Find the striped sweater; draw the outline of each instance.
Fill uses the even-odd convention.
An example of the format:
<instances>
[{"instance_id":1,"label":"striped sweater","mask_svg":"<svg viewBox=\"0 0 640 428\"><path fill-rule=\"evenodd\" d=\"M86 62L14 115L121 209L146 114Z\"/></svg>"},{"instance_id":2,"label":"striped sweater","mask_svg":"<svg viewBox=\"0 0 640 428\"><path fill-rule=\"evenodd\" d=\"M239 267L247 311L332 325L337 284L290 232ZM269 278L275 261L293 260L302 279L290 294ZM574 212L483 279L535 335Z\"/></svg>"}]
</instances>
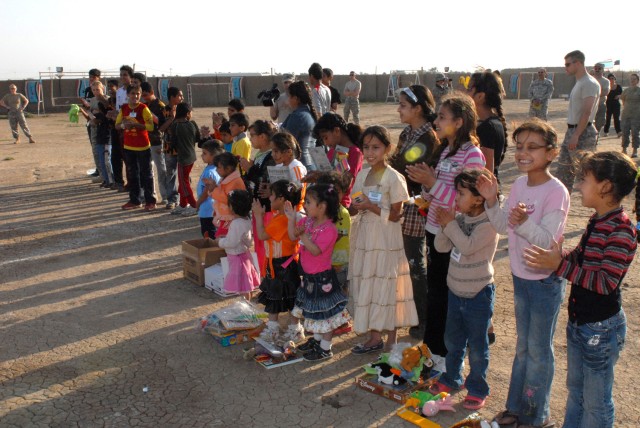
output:
<instances>
[{"instance_id":1,"label":"striped sweater","mask_svg":"<svg viewBox=\"0 0 640 428\"><path fill-rule=\"evenodd\" d=\"M571 252L565 251L561 263L556 272L560 276L572 282L568 308L570 321L582 324L606 320L620 311L621 307L620 285L634 257L637 245L635 228L621 207L599 217L594 214L590 220L578 246Z\"/></svg>"},{"instance_id":2,"label":"striped sweater","mask_svg":"<svg viewBox=\"0 0 640 428\"><path fill-rule=\"evenodd\" d=\"M436 207L452 208L454 204L456 193L454 182L455 177L465 168L472 169L483 169L486 163L484 156L478 147L469 142L461 146L459 150L453 155L449 157L450 147L445 148L441 155L435 170L436 170L437 179L433 187L429 190L428 194L423 193L424 198L431 201L430 208L427 217L427 221L426 230L434 235L437 234L440 228L435 218Z\"/></svg>"}]
</instances>

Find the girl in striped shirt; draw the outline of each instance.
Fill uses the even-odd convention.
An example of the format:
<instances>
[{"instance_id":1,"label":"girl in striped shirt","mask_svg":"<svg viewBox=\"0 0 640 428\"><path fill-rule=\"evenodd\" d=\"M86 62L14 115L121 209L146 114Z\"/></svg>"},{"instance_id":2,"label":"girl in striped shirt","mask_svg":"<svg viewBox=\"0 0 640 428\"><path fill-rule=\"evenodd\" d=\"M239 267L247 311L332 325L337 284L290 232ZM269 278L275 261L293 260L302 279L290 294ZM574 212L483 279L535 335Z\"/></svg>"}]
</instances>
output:
<instances>
[{"instance_id":1,"label":"girl in striped shirt","mask_svg":"<svg viewBox=\"0 0 640 428\"><path fill-rule=\"evenodd\" d=\"M426 224L428 250L427 279L428 294L424 341L431 350L437 370L444 371L444 361L447 351L444 341L444 334L447 315L448 293L447 280L450 252L440 253L434 248L434 239L440 228L436 220L436 208L451 209L455 204L456 188L453 180L463 169L484 168L485 164L484 156L478 147L479 143L476 133L477 115L473 101L468 95L456 94L444 99L434 122L437 134L441 143L433 157L439 159L435 169L425 164L407 165L407 172L410 179L423 185L423 197L431 202Z\"/></svg>"},{"instance_id":2,"label":"girl in striped shirt","mask_svg":"<svg viewBox=\"0 0 640 428\"><path fill-rule=\"evenodd\" d=\"M535 246L524 251L528 266L544 269L555 269L555 273L571 282L571 289L568 306L569 318L567 328L567 382L568 396L564 423L565 427L592 427L605 428L614 426L614 405L612 397L614 378L614 367L625 342L626 330L626 317L621 305L621 285L635 254L637 245L635 229L620 202L635 188L637 171L633 161L622 153L611 151L588 154L581 162L581 172L577 188L581 194L583 206L595 209L578 246L572 251L562 251L561 239L548 250Z\"/></svg>"}]
</instances>

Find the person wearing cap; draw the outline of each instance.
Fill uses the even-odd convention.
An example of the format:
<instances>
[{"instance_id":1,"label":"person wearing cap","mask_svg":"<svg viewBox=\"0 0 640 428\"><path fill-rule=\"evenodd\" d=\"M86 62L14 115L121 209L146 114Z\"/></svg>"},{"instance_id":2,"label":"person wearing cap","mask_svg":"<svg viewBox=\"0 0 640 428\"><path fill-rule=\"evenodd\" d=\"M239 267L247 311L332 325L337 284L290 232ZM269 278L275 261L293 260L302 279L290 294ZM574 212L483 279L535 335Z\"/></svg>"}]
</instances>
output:
<instances>
[{"instance_id":1,"label":"person wearing cap","mask_svg":"<svg viewBox=\"0 0 640 428\"><path fill-rule=\"evenodd\" d=\"M548 102L551 98L553 94L554 88L552 81L548 79L546 69L540 68L537 73L537 76L532 81L529 88L528 94L530 101L529 117L536 117L546 121L547 120L548 106Z\"/></svg>"},{"instance_id":2,"label":"person wearing cap","mask_svg":"<svg viewBox=\"0 0 640 428\"><path fill-rule=\"evenodd\" d=\"M621 108L620 99L622 92L622 87L618 85L614 74L609 73L607 77L610 83L610 89L607 96L606 107L606 119L604 127L604 137L608 136L612 115L614 120L614 125L618 138L620 138L622 134L621 130L620 117Z\"/></svg>"},{"instance_id":3,"label":"person wearing cap","mask_svg":"<svg viewBox=\"0 0 640 428\"><path fill-rule=\"evenodd\" d=\"M273 106L270 106L270 116L272 120L280 124L283 123L288 116L292 111L289 101L288 88L291 83L295 81L295 75L288 73L282 75L282 82L284 89L280 94L278 98L275 102Z\"/></svg>"},{"instance_id":4,"label":"person wearing cap","mask_svg":"<svg viewBox=\"0 0 640 428\"><path fill-rule=\"evenodd\" d=\"M595 127L598 132L598 136L601 129L605 125L606 110L606 106L607 96L610 90L610 83L608 79L604 77L604 65L601 63L596 63L593 70L595 79L597 80L600 85L600 92L599 101L597 105L597 110L594 122Z\"/></svg>"},{"instance_id":5,"label":"person wearing cap","mask_svg":"<svg viewBox=\"0 0 640 428\"><path fill-rule=\"evenodd\" d=\"M350 71L349 78L345 85L343 93L345 97L344 110L344 119L348 124L350 113L353 113L353 122L358 126L360 121L359 114L360 110L359 97L361 90L361 82L357 80L355 71Z\"/></svg>"},{"instance_id":6,"label":"person wearing cap","mask_svg":"<svg viewBox=\"0 0 640 428\"><path fill-rule=\"evenodd\" d=\"M435 77L436 82L434 87L432 91L431 91L433 96L436 103L436 112L438 111L441 103L442 98L449 93L452 92L452 89L448 83L448 79L446 77L443 73L437 73Z\"/></svg>"},{"instance_id":7,"label":"person wearing cap","mask_svg":"<svg viewBox=\"0 0 640 428\"><path fill-rule=\"evenodd\" d=\"M575 167L581 156L589 152L596 152L597 132L593 122L596 112L600 91L600 86L597 80L588 73L584 64L585 56L583 52L576 50L565 55L565 70L567 75L575 77L576 82L571 91L569 98L567 129L561 147L556 170L554 175L564 184L570 194L572 190L575 178Z\"/></svg>"},{"instance_id":8,"label":"person wearing cap","mask_svg":"<svg viewBox=\"0 0 640 428\"><path fill-rule=\"evenodd\" d=\"M29 143L35 143L28 126L23 111L29 103L29 100L22 94L17 92L17 88L15 84L12 84L8 86L10 92L0 99L0 105L8 110L7 114L9 121L12 135L17 145L19 141L18 124L29 140Z\"/></svg>"}]
</instances>

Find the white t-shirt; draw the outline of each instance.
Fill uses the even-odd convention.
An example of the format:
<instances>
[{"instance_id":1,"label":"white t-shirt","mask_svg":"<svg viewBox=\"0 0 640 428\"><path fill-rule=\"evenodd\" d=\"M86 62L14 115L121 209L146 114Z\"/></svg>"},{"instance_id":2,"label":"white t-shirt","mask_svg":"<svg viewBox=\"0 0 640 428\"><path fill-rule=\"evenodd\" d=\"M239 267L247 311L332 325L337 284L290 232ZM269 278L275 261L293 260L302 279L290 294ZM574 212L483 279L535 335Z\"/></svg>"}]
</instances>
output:
<instances>
[{"instance_id":1,"label":"white t-shirt","mask_svg":"<svg viewBox=\"0 0 640 428\"><path fill-rule=\"evenodd\" d=\"M589 121L593 121L597 110L600 91L601 90L600 85L594 77L586 73L582 78L578 79L570 94L567 123L571 125L577 125L580 119L582 112L582 103L585 98L596 97L589 116Z\"/></svg>"}]
</instances>

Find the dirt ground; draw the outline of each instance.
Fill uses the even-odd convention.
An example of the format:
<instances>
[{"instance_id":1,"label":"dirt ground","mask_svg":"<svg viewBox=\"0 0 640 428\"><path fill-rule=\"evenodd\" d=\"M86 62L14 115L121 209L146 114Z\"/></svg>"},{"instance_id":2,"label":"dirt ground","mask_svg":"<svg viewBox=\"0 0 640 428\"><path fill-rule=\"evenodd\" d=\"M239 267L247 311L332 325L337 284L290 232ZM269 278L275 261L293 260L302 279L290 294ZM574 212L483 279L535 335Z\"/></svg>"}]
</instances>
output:
<instances>
[{"instance_id":1,"label":"dirt ground","mask_svg":"<svg viewBox=\"0 0 640 428\"><path fill-rule=\"evenodd\" d=\"M334 344L335 358L315 364L305 362L271 370L242 359L242 345L224 348L193 328L198 318L231 302L182 279L181 240L199 238L199 220L170 215L167 210L123 212L120 208L127 194L101 189L85 175L92 162L85 126L69 123L66 113L28 119L37 143L14 145L7 122L0 123L0 400L0 425L4 427L249 426L351 427L356 426L408 427L412 425L395 416L396 403L354 387L354 378L363 373L361 366L374 360L374 356L353 356L349 349L361 340L352 333L338 338ZM495 318L497 341L491 348L491 361L488 375L492 393L480 414L488 418L504 408L515 344L515 327L507 242L502 238L495 259L497 291ZM623 298L628 320L627 343L615 372L616 426L639 426L640 418L633 397L640 396L640 385L635 382L635 362L639 361L638 331L640 324L637 260L625 279ZM562 422L566 399L566 302L562 309L555 340L556 368L551 405L553 419ZM364 104L361 115L364 125L383 124L397 136L402 128L394 104ZM590 214L574 194L566 231L567 247L575 247ZM510 129L525 118L529 103L509 100L505 108ZM556 128L564 134L567 101L552 100L549 113ZM441 412L434 420L446 427L468 414L459 404L463 397L460 393L455 398L457 413ZM511 148L500 171L507 189L517 175ZM193 118L200 124L208 123L213 108L197 109ZM620 139L602 138L599 149L619 149ZM268 118L267 108L248 108L251 119ZM191 177L198 177L203 165L198 162ZM400 340L412 341L403 329ZM629 211L633 201L624 201Z\"/></svg>"}]
</instances>

